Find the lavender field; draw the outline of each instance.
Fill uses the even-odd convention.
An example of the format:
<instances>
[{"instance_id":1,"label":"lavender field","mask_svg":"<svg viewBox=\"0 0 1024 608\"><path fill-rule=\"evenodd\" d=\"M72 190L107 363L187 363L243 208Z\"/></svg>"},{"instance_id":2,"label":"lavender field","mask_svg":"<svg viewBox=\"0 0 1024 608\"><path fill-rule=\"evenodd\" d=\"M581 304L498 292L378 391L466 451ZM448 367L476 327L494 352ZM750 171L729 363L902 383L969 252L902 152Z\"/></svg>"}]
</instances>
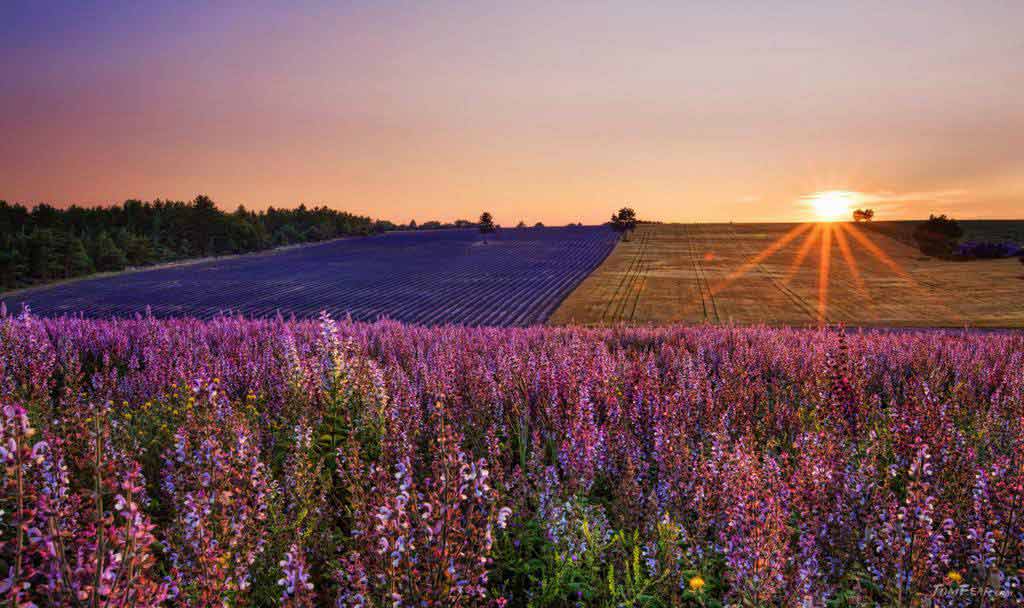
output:
<instances>
[{"instance_id":1,"label":"lavender field","mask_svg":"<svg viewBox=\"0 0 1024 608\"><path fill-rule=\"evenodd\" d=\"M9 311L17 312L27 305L35 315L83 314L95 318L152 314L157 317L182 316L209 318L227 312L253 317L294 316L305 319L327 311L339 318L372 321L383 318L428 325L451 324L507 326L522 326L545 321L563 299L609 254L616 242L616 234L603 226L552 228L505 229L484 238L475 229L402 232L370 237L345 239L266 254L249 255L78 281L0 296Z\"/></svg>"},{"instance_id":2,"label":"lavender field","mask_svg":"<svg viewBox=\"0 0 1024 608\"><path fill-rule=\"evenodd\" d=\"M0 456L4 461L0 527L1 592L10 605L169 606L1018 606L1024 599L1024 335L941 332L862 333L754 328L615 329L415 327L392 322L240 320L50 320L25 315L0 319Z\"/></svg>"}]
</instances>

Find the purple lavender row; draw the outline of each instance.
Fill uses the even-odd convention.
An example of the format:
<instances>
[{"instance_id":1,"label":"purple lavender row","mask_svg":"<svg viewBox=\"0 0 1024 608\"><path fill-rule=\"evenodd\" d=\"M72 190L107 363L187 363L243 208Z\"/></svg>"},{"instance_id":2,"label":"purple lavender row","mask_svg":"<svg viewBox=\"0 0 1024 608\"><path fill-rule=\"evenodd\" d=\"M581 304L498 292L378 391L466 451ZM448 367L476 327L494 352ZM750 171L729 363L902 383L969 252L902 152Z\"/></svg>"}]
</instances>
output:
<instances>
[{"instance_id":1,"label":"purple lavender row","mask_svg":"<svg viewBox=\"0 0 1024 608\"><path fill-rule=\"evenodd\" d=\"M310 319L325 310L337 316L366 321L388 318L419 324L518 325L543 322L566 295L609 254L615 243L615 234L602 226L503 230L486 240L473 230L457 230L404 233L338 241L269 254L261 254L80 281L18 293L3 299L9 310L16 311L27 305L37 315L81 314L93 318L150 314L158 317L189 316L208 319L219 314L234 313L252 317L293 316Z\"/></svg>"}]
</instances>

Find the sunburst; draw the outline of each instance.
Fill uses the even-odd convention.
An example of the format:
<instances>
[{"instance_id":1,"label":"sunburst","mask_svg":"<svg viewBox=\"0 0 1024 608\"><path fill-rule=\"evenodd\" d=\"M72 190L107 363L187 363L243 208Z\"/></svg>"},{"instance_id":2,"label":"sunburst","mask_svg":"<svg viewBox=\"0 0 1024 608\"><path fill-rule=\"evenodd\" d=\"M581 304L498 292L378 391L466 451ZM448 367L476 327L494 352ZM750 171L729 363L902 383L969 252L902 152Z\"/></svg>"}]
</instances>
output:
<instances>
[{"instance_id":1,"label":"sunburst","mask_svg":"<svg viewBox=\"0 0 1024 608\"><path fill-rule=\"evenodd\" d=\"M806 260L815 247L819 248L816 291L817 301L814 306L816 321L819 325L829 324L829 301L832 276L832 256L833 242L837 246L844 265L852 278L857 290L873 309L874 301L866 283L858 260L869 254L891 272L951 314L954 319L961 319L960 315L924 287L904 268L887 254L859 227L851 223L825 221L801 224L787 231L745 262L710 289L712 294L716 294L747 274L755 267L787 245L803 238L781 284L788 285L805 264Z\"/></svg>"},{"instance_id":2,"label":"sunburst","mask_svg":"<svg viewBox=\"0 0 1024 608\"><path fill-rule=\"evenodd\" d=\"M834 222L849 218L853 208L861 197L857 193L843 190L828 190L814 193L803 198L810 206L819 222Z\"/></svg>"}]
</instances>

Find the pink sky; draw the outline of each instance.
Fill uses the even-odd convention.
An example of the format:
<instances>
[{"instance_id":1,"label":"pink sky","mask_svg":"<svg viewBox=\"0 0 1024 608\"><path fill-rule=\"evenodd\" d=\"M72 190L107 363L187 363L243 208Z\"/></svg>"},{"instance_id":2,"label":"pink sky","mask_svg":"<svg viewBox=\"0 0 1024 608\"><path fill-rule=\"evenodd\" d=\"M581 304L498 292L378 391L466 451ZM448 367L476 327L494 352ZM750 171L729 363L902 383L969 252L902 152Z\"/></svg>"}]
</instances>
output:
<instances>
[{"instance_id":1,"label":"pink sky","mask_svg":"<svg viewBox=\"0 0 1024 608\"><path fill-rule=\"evenodd\" d=\"M818 190L864 191L881 218L913 218L940 211L964 218L1024 216L1024 2L762 2L299 3L288 9L261 2L153 4L130 8L110 1L84 10L78 3L43 2L0 8L0 133L0 198L13 202L106 203L132 198L188 199L205 192L224 207L319 204L399 221L474 217L487 208L499 222L599 222L627 201L646 217L668 221L744 221L809 219L801 198Z\"/></svg>"}]
</instances>

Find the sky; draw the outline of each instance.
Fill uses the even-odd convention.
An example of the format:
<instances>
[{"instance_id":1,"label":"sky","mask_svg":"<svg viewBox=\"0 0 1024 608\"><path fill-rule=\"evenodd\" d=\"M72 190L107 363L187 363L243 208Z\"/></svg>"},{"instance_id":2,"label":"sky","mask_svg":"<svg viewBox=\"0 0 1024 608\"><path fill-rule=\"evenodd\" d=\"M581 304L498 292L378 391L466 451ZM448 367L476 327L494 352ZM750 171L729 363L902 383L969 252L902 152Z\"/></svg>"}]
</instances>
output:
<instances>
[{"instance_id":1,"label":"sky","mask_svg":"<svg viewBox=\"0 0 1024 608\"><path fill-rule=\"evenodd\" d=\"M814 192L845 189L876 210L876 219L906 219L946 212L962 219L1024 217L1024 1L866 1L534 2L435 1L427 3L375 1L62 2L9 0L0 5L0 199L22 203L105 204L132 198L188 200L203 192L227 209L319 204L395 221L474 218L485 208L500 222L599 223L627 203L643 218L666 221L788 221L809 219L808 197Z\"/></svg>"}]
</instances>

